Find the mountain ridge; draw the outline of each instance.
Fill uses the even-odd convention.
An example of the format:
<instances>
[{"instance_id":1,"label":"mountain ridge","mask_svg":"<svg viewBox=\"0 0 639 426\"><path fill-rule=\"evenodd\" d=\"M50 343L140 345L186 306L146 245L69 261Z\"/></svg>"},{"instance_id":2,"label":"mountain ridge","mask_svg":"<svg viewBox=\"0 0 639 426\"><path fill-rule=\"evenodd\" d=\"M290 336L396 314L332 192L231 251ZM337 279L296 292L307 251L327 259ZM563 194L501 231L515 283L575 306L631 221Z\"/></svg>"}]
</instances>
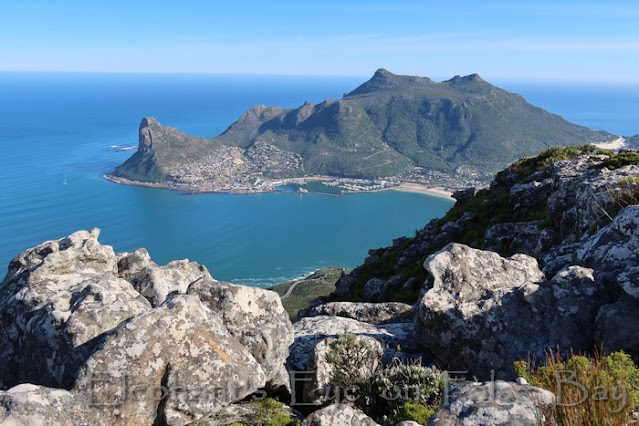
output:
<instances>
[{"instance_id":1,"label":"mountain ridge","mask_svg":"<svg viewBox=\"0 0 639 426\"><path fill-rule=\"evenodd\" d=\"M297 108L257 105L247 110L221 134L211 139L195 138L173 129L162 126L155 119L144 118L140 127L140 145L136 154L115 170L114 176L135 181L172 183L215 190L229 186L255 188L255 181L310 176L330 176L346 178L376 179L392 177L420 176L432 172L453 175L461 168L486 178L518 158L536 154L549 147L610 141L616 137L610 133L587 129L530 104L521 96L489 84L477 74L458 76L438 83L426 77L397 75L380 68L373 77L339 99L329 99L317 104L306 102ZM148 139L158 142L148 146Z\"/></svg>"}]
</instances>

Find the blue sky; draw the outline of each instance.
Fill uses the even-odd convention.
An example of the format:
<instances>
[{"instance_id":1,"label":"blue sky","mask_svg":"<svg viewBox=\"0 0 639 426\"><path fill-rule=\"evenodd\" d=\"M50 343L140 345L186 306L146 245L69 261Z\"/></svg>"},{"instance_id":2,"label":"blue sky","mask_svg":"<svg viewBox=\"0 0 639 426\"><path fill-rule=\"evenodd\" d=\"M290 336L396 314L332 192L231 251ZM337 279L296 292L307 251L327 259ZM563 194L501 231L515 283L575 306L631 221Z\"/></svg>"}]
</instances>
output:
<instances>
[{"instance_id":1,"label":"blue sky","mask_svg":"<svg viewBox=\"0 0 639 426\"><path fill-rule=\"evenodd\" d=\"M332 1L212 1L28 0L1 0L0 5L0 70L131 72L224 73L369 76L377 68L384 67L395 73L422 75L441 78L478 72L487 79L506 79L639 82L639 3L631 1L499 1Z\"/></svg>"}]
</instances>

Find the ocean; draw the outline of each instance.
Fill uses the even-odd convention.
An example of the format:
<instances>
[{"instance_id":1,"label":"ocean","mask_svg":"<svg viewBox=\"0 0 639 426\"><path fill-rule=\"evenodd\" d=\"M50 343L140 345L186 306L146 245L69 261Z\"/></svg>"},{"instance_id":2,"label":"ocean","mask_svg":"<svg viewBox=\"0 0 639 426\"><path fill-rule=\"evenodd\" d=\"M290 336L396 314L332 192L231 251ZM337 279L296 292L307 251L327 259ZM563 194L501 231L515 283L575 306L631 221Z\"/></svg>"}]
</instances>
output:
<instances>
[{"instance_id":1,"label":"ocean","mask_svg":"<svg viewBox=\"0 0 639 426\"><path fill-rule=\"evenodd\" d=\"M142 116L153 116L164 124L197 136L211 137L220 133L246 109L259 103L289 107L300 106L304 101L319 102L327 98L338 98L366 80L360 77L287 77L261 76L46 73L0 72L0 145L3 161L0 170L0 265L5 265L21 251L49 239L58 239L79 229L102 228L101 243L113 245L116 251L131 251L144 246L158 264L183 257L206 265L216 279L265 286L304 275L324 266L353 267L363 262L369 249L389 245L396 236L411 235L434 217L442 216L452 203L446 199L419 194L392 191L334 196L277 193L244 195L220 194L189 195L167 190L118 185L101 178L130 156L137 143L137 129ZM639 134L639 87L603 87L505 82L500 85L525 96L529 101L577 123L623 135Z\"/></svg>"}]
</instances>

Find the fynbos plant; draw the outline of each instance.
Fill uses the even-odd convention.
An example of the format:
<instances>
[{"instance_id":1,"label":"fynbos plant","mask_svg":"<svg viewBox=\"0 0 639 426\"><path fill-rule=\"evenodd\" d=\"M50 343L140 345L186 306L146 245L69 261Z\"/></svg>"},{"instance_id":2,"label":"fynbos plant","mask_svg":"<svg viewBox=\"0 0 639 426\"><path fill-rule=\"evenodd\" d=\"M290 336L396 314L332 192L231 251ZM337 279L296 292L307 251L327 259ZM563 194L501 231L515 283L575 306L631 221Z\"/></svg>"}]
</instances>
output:
<instances>
[{"instance_id":1,"label":"fynbos plant","mask_svg":"<svg viewBox=\"0 0 639 426\"><path fill-rule=\"evenodd\" d=\"M526 379L532 385L544 388L555 393L557 399L556 408L556 417L559 425L574 425L595 426L604 425L619 426L628 424L633 410L639 407L639 370L628 355L623 352L616 352L602 357L598 354L592 357L571 354L565 361L559 351L547 353L545 365L539 366L532 365L524 361L519 361L514 364L515 373Z\"/></svg>"}]
</instances>

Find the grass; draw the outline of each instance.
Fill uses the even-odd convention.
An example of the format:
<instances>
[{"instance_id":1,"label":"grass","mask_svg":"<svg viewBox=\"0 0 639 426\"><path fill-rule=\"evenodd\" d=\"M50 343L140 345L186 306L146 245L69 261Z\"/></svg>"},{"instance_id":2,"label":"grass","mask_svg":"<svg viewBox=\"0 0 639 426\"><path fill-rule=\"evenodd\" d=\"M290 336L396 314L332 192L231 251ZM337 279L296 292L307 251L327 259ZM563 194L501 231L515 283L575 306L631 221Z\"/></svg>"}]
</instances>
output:
<instances>
[{"instance_id":1,"label":"grass","mask_svg":"<svg viewBox=\"0 0 639 426\"><path fill-rule=\"evenodd\" d=\"M639 370L628 355L623 352L616 352L603 356L596 353L592 357L572 354L566 358L558 351L548 353L544 365L536 366L525 361L519 361L514 364L515 373L524 378L531 384L554 392L557 399L555 416L559 425L608 426L627 425L631 419L632 411L639 407Z\"/></svg>"}]
</instances>

